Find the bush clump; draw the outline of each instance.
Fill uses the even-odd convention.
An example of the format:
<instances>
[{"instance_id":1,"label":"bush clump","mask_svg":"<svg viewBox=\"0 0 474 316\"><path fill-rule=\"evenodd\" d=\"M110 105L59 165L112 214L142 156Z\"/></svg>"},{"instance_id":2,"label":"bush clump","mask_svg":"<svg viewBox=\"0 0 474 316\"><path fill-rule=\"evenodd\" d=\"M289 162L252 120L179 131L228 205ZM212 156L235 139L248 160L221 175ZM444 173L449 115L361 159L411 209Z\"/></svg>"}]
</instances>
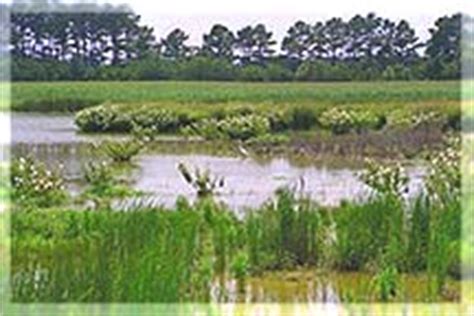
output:
<instances>
[{"instance_id":1,"label":"bush clump","mask_svg":"<svg viewBox=\"0 0 474 316\"><path fill-rule=\"evenodd\" d=\"M331 130L335 134L342 134L350 132L356 125L355 119L351 111L341 109L337 108L333 108L322 113L319 118L319 122L322 127Z\"/></svg>"},{"instance_id":2,"label":"bush clump","mask_svg":"<svg viewBox=\"0 0 474 316\"><path fill-rule=\"evenodd\" d=\"M271 129L269 120L265 117L251 114L251 115L229 117L221 120L213 119L204 119L184 130L185 134L196 134L207 139L219 139L246 140L269 133Z\"/></svg>"},{"instance_id":3,"label":"bush clump","mask_svg":"<svg viewBox=\"0 0 474 316\"><path fill-rule=\"evenodd\" d=\"M288 115L289 119L289 127L294 130L308 130L312 128L312 127L316 125L316 117L314 112L312 109L303 107L295 107L289 111Z\"/></svg>"},{"instance_id":4,"label":"bush clump","mask_svg":"<svg viewBox=\"0 0 474 316\"><path fill-rule=\"evenodd\" d=\"M374 130L382 128L385 123L385 118L370 111L356 111L337 108L332 108L322 113L319 119L319 124L324 128L331 130L333 134L344 134L352 131L361 132L365 130Z\"/></svg>"},{"instance_id":5,"label":"bush clump","mask_svg":"<svg viewBox=\"0 0 474 316\"><path fill-rule=\"evenodd\" d=\"M11 170L12 199L15 204L28 206L49 207L62 204L67 199L67 195L64 182L59 171L54 170L50 170L43 164L36 162L33 158L27 157L22 157L17 160L12 161Z\"/></svg>"},{"instance_id":6,"label":"bush clump","mask_svg":"<svg viewBox=\"0 0 474 316\"><path fill-rule=\"evenodd\" d=\"M132 114L132 119L134 126L146 129L150 129L154 130L158 133L168 133L177 131L179 128L181 123L180 120L180 116L170 111L162 109L145 110L142 109Z\"/></svg>"},{"instance_id":7,"label":"bush clump","mask_svg":"<svg viewBox=\"0 0 474 316\"><path fill-rule=\"evenodd\" d=\"M133 126L132 121L129 115L120 112L118 108L113 106L96 106L98 107L88 108L78 112L75 118L75 123L81 131L86 132L121 132L125 133L131 131Z\"/></svg>"},{"instance_id":8,"label":"bush clump","mask_svg":"<svg viewBox=\"0 0 474 316\"><path fill-rule=\"evenodd\" d=\"M447 119L440 114L436 112L424 112L409 114L403 111L394 111L389 117L389 126L397 128L420 128L433 126L442 128L446 123Z\"/></svg>"}]
</instances>

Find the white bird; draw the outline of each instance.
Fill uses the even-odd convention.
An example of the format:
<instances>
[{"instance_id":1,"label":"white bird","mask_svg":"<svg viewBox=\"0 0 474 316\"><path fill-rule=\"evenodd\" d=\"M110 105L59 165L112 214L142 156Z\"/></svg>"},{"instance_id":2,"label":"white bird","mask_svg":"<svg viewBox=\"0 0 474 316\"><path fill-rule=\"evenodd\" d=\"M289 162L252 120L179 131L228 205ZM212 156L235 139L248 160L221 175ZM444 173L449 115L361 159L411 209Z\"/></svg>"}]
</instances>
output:
<instances>
[{"instance_id":1,"label":"white bird","mask_svg":"<svg viewBox=\"0 0 474 316\"><path fill-rule=\"evenodd\" d=\"M239 154L245 158L249 157L250 155L250 153L245 149L240 141L239 140L238 147Z\"/></svg>"}]
</instances>

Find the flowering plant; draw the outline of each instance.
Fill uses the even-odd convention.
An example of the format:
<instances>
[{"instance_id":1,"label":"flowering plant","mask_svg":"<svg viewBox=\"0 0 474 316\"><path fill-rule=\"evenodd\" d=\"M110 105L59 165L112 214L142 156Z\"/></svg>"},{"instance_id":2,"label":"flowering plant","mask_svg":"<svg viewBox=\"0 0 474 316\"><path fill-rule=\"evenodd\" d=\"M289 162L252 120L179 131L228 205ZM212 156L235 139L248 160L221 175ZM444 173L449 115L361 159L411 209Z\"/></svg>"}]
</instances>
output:
<instances>
[{"instance_id":1,"label":"flowering plant","mask_svg":"<svg viewBox=\"0 0 474 316\"><path fill-rule=\"evenodd\" d=\"M59 171L54 171L50 170L43 164L36 162L31 157L22 158L12 161L11 169L12 201L17 204L44 207L50 207L64 202L67 197L64 181Z\"/></svg>"},{"instance_id":2,"label":"flowering plant","mask_svg":"<svg viewBox=\"0 0 474 316\"><path fill-rule=\"evenodd\" d=\"M189 134L196 134L208 139L217 139L221 138L245 140L264 135L270 132L270 121L265 117L251 114L251 115L227 117L227 118L219 120L214 118L202 120L183 130L184 133Z\"/></svg>"},{"instance_id":3,"label":"flowering plant","mask_svg":"<svg viewBox=\"0 0 474 316\"><path fill-rule=\"evenodd\" d=\"M461 152L460 137L448 139L448 146L443 151L439 152L432 156L429 162L428 173L426 180L426 188L429 194L430 198L439 203L446 204L454 199L459 200L461 196L461 184L462 180L461 169Z\"/></svg>"},{"instance_id":4,"label":"flowering plant","mask_svg":"<svg viewBox=\"0 0 474 316\"><path fill-rule=\"evenodd\" d=\"M402 127L419 128L424 126L439 125L443 123L443 116L436 112L431 111L429 112L422 112L409 115L402 111L394 111L389 118L389 125L396 127Z\"/></svg>"},{"instance_id":5,"label":"flowering plant","mask_svg":"<svg viewBox=\"0 0 474 316\"><path fill-rule=\"evenodd\" d=\"M333 108L324 112L323 112L319 118L319 122L322 127L329 129L335 134L343 134L348 132L356 126L356 121L354 115L352 111L337 108Z\"/></svg>"},{"instance_id":6,"label":"flowering plant","mask_svg":"<svg viewBox=\"0 0 474 316\"><path fill-rule=\"evenodd\" d=\"M161 133L172 132L178 129L180 122L179 116L175 113L164 109L158 109L147 111L144 108L135 112L131 115L134 126L142 128L155 130L157 133Z\"/></svg>"},{"instance_id":7,"label":"flowering plant","mask_svg":"<svg viewBox=\"0 0 474 316\"><path fill-rule=\"evenodd\" d=\"M404 193L408 192L408 181L409 179L403 166L399 163L390 166L379 164L372 160L368 159L366 162L366 168L359 176L360 180L372 189L379 194L391 196L400 199Z\"/></svg>"},{"instance_id":8,"label":"flowering plant","mask_svg":"<svg viewBox=\"0 0 474 316\"><path fill-rule=\"evenodd\" d=\"M115 106L105 106L101 105L93 108L87 108L77 113L75 119L75 123L81 131L86 132L129 132L132 128L132 121L129 115L124 114Z\"/></svg>"}]
</instances>

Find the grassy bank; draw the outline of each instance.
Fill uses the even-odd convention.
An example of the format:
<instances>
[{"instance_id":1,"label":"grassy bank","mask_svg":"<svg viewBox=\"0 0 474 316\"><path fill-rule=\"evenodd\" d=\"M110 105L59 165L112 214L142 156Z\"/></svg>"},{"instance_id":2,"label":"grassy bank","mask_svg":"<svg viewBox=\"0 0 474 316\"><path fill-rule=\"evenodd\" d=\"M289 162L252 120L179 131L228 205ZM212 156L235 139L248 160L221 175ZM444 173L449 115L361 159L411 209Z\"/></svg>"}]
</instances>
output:
<instances>
[{"instance_id":1,"label":"grassy bank","mask_svg":"<svg viewBox=\"0 0 474 316\"><path fill-rule=\"evenodd\" d=\"M16 82L12 84L12 109L16 111L61 111L76 110L89 106L97 105L105 102L138 104L143 103L166 103L209 104L234 102L241 103L258 103L283 104L324 104L329 105L359 103L420 103L434 101L456 101L460 99L461 87L460 82L382 82L314 83L239 83L195 82L53 82L36 83Z\"/></svg>"}]
</instances>

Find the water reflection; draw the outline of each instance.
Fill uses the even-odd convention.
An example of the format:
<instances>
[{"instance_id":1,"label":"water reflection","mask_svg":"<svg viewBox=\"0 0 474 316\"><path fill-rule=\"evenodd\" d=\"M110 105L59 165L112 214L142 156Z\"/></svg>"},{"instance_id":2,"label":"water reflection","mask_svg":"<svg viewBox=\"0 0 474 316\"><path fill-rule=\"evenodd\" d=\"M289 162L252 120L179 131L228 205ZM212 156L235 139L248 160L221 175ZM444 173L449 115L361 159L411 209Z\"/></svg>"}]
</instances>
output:
<instances>
[{"instance_id":1,"label":"water reflection","mask_svg":"<svg viewBox=\"0 0 474 316\"><path fill-rule=\"evenodd\" d=\"M357 200L366 195L367 189L356 177L357 169L352 169L350 161L336 167L331 159L320 161L303 161L294 155L280 156L266 156L252 155L248 158L239 157L232 145L192 142L185 143L172 137L159 143L133 161L136 165L129 177L130 182L133 187L149 194L145 201L149 204L161 204L173 207L177 197L181 195L193 200L196 193L182 178L176 167L182 162L193 168L209 169L214 175L225 178L226 186L217 194L217 199L225 203L232 209L241 210L247 207L259 206L274 195L275 190L283 186L293 187L306 196L324 205L337 205L343 200ZM67 115L44 115L15 113L12 118L13 134L12 156L30 155L54 167L61 163L65 168L65 175L71 184L69 189L78 191L77 182L82 176L82 168L88 161L104 159L91 149L91 143L115 136L89 136L77 134L72 117ZM409 188L412 194L421 190L424 171L422 167L407 167L410 178ZM123 208L128 205L122 203Z\"/></svg>"},{"instance_id":2,"label":"water reflection","mask_svg":"<svg viewBox=\"0 0 474 316\"><path fill-rule=\"evenodd\" d=\"M211 301L219 303L302 303L312 302L327 303L356 302L361 303L378 301L377 297L373 287L373 276L367 273L359 272L330 272L322 273L322 271L306 269L291 271L279 271L267 272L259 276L248 277L241 286L235 279L218 278L213 284L211 292ZM394 301L401 302L426 302L428 287L428 279L426 275L400 275L401 291ZM453 293L460 293L460 282L449 279L446 285L446 293L438 299L442 301L457 301L460 297Z\"/></svg>"},{"instance_id":3,"label":"water reflection","mask_svg":"<svg viewBox=\"0 0 474 316\"><path fill-rule=\"evenodd\" d=\"M281 157L263 159L241 158L233 156L216 156L200 154L176 154L146 153L133 160L136 167L132 169L129 180L133 187L149 194L146 201L150 205L158 205L173 206L177 197L181 195L193 200L196 192L182 179L177 167L181 162L193 168L209 169L214 175L225 178L225 186L217 193L217 199L227 204L230 208L241 210L247 207L259 206L273 196L276 190L284 186L293 188L308 197L324 205L335 206L343 200L358 200L367 194L367 189L357 178L357 170L346 168L330 168L323 165L316 165L303 167L292 164L290 160ZM31 155L55 168L60 163L64 165L65 177L71 182L76 182L81 179L83 166L89 161L103 159L91 150L91 146L83 143L74 143L70 144L17 144L11 149L14 156ZM406 169L410 176L410 192L415 193L421 189L424 169L420 167L410 167Z\"/></svg>"}]
</instances>

